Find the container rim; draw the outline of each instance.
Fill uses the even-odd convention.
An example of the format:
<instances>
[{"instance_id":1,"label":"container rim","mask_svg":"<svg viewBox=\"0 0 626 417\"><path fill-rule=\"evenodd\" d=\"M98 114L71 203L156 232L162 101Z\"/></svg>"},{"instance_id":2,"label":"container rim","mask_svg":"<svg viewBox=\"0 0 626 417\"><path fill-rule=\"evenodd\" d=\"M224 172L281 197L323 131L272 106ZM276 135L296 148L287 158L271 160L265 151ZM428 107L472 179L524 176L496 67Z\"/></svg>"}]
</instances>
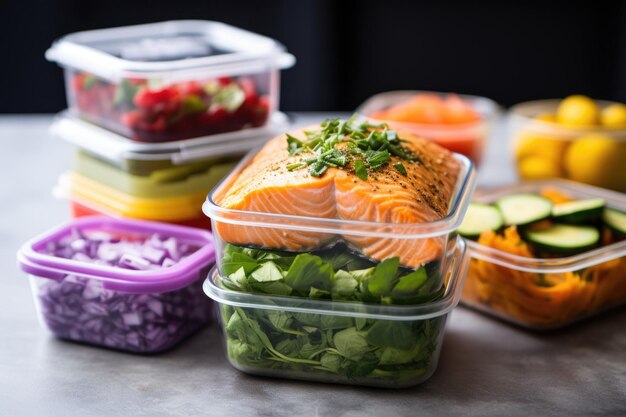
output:
<instances>
[{"instance_id":1,"label":"container rim","mask_svg":"<svg viewBox=\"0 0 626 417\"><path fill-rule=\"evenodd\" d=\"M483 245L475 241L466 240L470 257L486 261L511 269L534 273L564 273L578 270L626 256L626 241L618 242L573 256L554 258L530 258L512 254ZM525 181L512 186L502 186L486 190L478 190L474 196L474 200L481 203L491 203L498 198L505 195L522 192L532 192L547 187L560 189L573 194L582 195L586 198L602 198L606 200L608 206L622 210L626 210L626 194L608 190L593 186L562 179L546 179L540 180Z\"/></svg>"},{"instance_id":2,"label":"container rim","mask_svg":"<svg viewBox=\"0 0 626 417\"><path fill-rule=\"evenodd\" d=\"M560 135L577 134L575 135L586 134L599 133L611 135L612 139L626 140L626 129L613 128L605 126L572 126L562 125L543 120L538 120L533 117L550 111L554 112L562 99L544 99L542 100L536 100L519 103L510 108L509 114L513 122L524 123L526 130L528 128L548 134ZM605 100L594 100L601 108L617 102Z\"/></svg>"},{"instance_id":3,"label":"container rim","mask_svg":"<svg viewBox=\"0 0 626 417\"><path fill-rule=\"evenodd\" d=\"M50 134L93 154L97 155L120 166L127 160L158 161L167 160L176 165L192 162L211 157L217 157L246 152L266 140L266 138L288 128L290 119L282 112L274 112L264 126L176 141L155 143L145 143L134 141L104 128L79 119L67 110L57 114L49 130Z\"/></svg>"},{"instance_id":4,"label":"container rim","mask_svg":"<svg viewBox=\"0 0 626 417\"><path fill-rule=\"evenodd\" d=\"M140 197L136 197L72 171L62 173L53 191L53 195L96 208L100 212L110 214L114 217L122 217L140 218L150 221L183 221L197 218L203 216L199 209L205 193L196 193L162 199ZM115 214L120 212L122 216Z\"/></svg>"},{"instance_id":5,"label":"container rim","mask_svg":"<svg viewBox=\"0 0 626 417\"><path fill-rule=\"evenodd\" d=\"M378 108L388 101L395 102L399 100L406 99L418 94L429 94L442 95L450 93L425 90L394 90L373 95L366 100L356 109L356 113L361 115L369 119L384 122L391 122L396 126L404 127L407 129L413 129L428 130L446 132L454 132L460 130L475 128L486 123L493 123L501 112L502 108L493 100L486 97L473 95L452 93L465 101L473 103L474 107L479 106L480 119L474 122L454 124L434 124L403 122L389 121L376 118L370 116L374 108Z\"/></svg>"},{"instance_id":6,"label":"container rim","mask_svg":"<svg viewBox=\"0 0 626 417\"><path fill-rule=\"evenodd\" d=\"M159 76L163 73L203 69L219 74L290 68L295 62L295 57L287 52L282 44L273 39L220 22L205 20L173 20L161 22L76 32L64 36L56 40L45 54L47 60L56 62L61 66L78 69L92 73L105 79L116 80L126 77L152 77ZM159 35L187 34L196 33L206 36L222 31L221 42L233 45L228 53L191 58L162 61L140 61L123 59L89 45L105 41L119 41Z\"/></svg>"},{"instance_id":7,"label":"container rim","mask_svg":"<svg viewBox=\"0 0 626 417\"><path fill-rule=\"evenodd\" d=\"M467 246L463 239L457 239L451 259L444 274L446 283L445 292L442 298L436 301L419 305L408 306L371 304L325 300L318 300L307 298L280 296L272 296L247 293L220 288L216 282L219 277L219 270L217 265L213 266L203 284L203 290L208 297L221 304L246 308L258 308L271 310L364 318L403 321L423 320L437 317L448 314L459 302L463 283L469 263L469 257L466 251Z\"/></svg>"},{"instance_id":8,"label":"container rim","mask_svg":"<svg viewBox=\"0 0 626 417\"><path fill-rule=\"evenodd\" d=\"M197 272L215 261L215 252L211 233L204 230L184 226L134 219L121 219L104 216L89 216L69 221L27 241L19 250L17 256L19 265L25 272L51 279L74 274L102 281L109 289L131 290L136 292L145 289L152 291L170 291L186 285L197 278ZM69 234L73 228L100 229L105 227L121 230L132 233L147 234L159 233L169 237L182 239L198 246L197 250L186 258L167 268L146 271L128 270L105 265L92 264L53 256L42 253L38 249L49 243Z\"/></svg>"},{"instance_id":9,"label":"container rim","mask_svg":"<svg viewBox=\"0 0 626 417\"><path fill-rule=\"evenodd\" d=\"M203 213L216 222L255 227L276 228L290 230L320 232L334 234L340 229L342 234L362 236L372 236L384 238L403 239L410 239L436 237L448 234L457 228L460 224L470 201L471 196L474 190L476 173L472 161L463 155L452 152L453 157L460 163L461 167L448 213L445 217L431 222L419 223L396 223L353 220L346 220L334 218L322 218L285 214L281 214L230 209L224 208L215 203L214 198L217 193L221 192L221 188L233 181L235 176L245 167L261 148L253 150L232 170L230 174L221 180L208 195L202 207Z\"/></svg>"}]
</instances>

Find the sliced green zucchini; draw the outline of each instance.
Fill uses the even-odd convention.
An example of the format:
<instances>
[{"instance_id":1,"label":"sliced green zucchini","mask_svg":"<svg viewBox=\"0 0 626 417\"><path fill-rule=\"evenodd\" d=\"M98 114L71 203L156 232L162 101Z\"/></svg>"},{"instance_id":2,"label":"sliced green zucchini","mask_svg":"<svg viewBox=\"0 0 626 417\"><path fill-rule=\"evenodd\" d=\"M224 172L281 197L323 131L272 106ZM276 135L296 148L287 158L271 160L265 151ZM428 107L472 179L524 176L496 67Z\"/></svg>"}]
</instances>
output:
<instances>
[{"instance_id":1,"label":"sliced green zucchini","mask_svg":"<svg viewBox=\"0 0 626 417\"><path fill-rule=\"evenodd\" d=\"M611 229L622 236L626 237L626 212L620 211L615 209L607 208L604 210L603 219L604 223Z\"/></svg>"},{"instance_id":2,"label":"sliced green zucchini","mask_svg":"<svg viewBox=\"0 0 626 417\"><path fill-rule=\"evenodd\" d=\"M522 226L549 218L552 212L552 202L548 199L535 194L517 194L504 197L496 201L495 205L500 211L506 225L517 225Z\"/></svg>"},{"instance_id":3,"label":"sliced green zucchini","mask_svg":"<svg viewBox=\"0 0 626 417\"><path fill-rule=\"evenodd\" d=\"M552 208L552 215L555 221L571 224L576 224L591 223L599 220L602 216L605 204L605 200L601 198L595 198L593 199L581 200L557 204Z\"/></svg>"},{"instance_id":4,"label":"sliced green zucchini","mask_svg":"<svg viewBox=\"0 0 626 417\"><path fill-rule=\"evenodd\" d=\"M475 203L471 203L468 208L462 223L458 230L458 232L463 236L472 239L477 238L484 230L498 230L504 225L504 221L500 212L496 207L490 205Z\"/></svg>"},{"instance_id":5,"label":"sliced green zucchini","mask_svg":"<svg viewBox=\"0 0 626 417\"><path fill-rule=\"evenodd\" d=\"M592 249L598 245L600 238L600 234L597 228L590 226L555 224L546 228L535 230L530 230L526 232L526 236L527 240L539 248L547 252L567 255L571 255L583 252Z\"/></svg>"}]
</instances>

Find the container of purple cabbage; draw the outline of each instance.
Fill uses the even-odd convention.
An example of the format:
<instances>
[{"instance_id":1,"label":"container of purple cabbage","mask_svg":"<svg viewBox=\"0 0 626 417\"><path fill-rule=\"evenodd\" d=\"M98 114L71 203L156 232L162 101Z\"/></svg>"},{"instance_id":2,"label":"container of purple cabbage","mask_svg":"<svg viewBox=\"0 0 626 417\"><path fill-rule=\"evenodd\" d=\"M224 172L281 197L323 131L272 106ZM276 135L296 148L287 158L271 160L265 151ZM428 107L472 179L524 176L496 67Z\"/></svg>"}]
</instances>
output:
<instances>
[{"instance_id":1,"label":"container of purple cabbage","mask_svg":"<svg viewBox=\"0 0 626 417\"><path fill-rule=\"evenodd\" d=\"M52 230L26 243L17 254L20 267L29 275L35 301L42 325L59 338L136 353L155 353L170 349L208 322L211 316L211 303L202 290L202 283L214 261L214 249L210 232L195 228L155 222L104 217L84 217Z\"/></svg>"}]
</instances>

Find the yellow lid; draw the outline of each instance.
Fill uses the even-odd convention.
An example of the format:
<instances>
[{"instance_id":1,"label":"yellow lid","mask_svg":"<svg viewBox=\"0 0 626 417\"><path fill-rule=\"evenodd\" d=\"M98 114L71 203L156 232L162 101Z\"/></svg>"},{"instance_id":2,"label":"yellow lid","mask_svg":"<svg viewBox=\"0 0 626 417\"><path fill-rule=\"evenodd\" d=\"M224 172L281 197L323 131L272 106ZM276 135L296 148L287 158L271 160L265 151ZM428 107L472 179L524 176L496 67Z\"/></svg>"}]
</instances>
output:
<instances>
[{"instance_id":1,"label":"yellow lid","mask_svg":"<svg viewBox=\"0 0 626 417\"><path fill-rule=\"evenodd\" d=\"M124 217L130 217L150 220L171 221L182 221L197 218L203 215L201 208L206 196L204 192L180 196L163 198L138 198L127 194L96 181L70 171L62 175L60 179L60 186L70 199L86 203L90 206L101 208L104 213L117 214Z\"/></svg>"}]
</instances>

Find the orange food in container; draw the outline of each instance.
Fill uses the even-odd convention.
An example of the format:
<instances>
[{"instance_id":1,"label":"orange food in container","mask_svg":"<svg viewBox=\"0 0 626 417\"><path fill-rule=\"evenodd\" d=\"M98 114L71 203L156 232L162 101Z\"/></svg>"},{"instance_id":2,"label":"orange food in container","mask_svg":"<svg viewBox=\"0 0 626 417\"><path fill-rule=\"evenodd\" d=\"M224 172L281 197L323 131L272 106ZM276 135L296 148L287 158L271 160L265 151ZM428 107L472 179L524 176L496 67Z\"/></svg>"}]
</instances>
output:
<instances>
[{"instance_id":1,"label":"orange food in container","mask_svg":"<svg viewBox=\"0 0 626 417\"><path fill-rule=\"evenodd\" d=\"M445 93L421 91L393 91L379 94L371 97L358 108L357 112L373 122L386 123L393 129L409 132L433 141L453 151L467 156L478 164L482 158L487 140L498 111L498 105L491 100L483 97Z\"/></svg>"}]
</instances>

